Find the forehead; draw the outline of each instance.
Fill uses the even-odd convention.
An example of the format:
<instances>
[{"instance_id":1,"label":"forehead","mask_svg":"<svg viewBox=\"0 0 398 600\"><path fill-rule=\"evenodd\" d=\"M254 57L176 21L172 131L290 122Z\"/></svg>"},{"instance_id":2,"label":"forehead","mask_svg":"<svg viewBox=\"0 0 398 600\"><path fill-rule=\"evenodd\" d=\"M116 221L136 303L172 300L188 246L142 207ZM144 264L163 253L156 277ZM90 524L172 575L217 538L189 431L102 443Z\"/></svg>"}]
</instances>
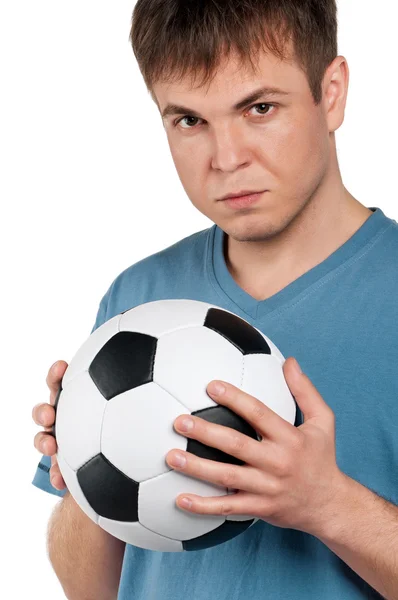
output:
<instances>
[{"instance_id":1,"label":"forehead","mask_svg":"<svg viewBox=\"0 0 398 600\"><path fill-rule=\"evenodd\" d=\"M241 64L236 54L232 54L221 61L212 80L204 86L199 87L193 85L192 77L188 76L180 81L162 82L157 82L152 86L161 114L168 108L182 104L194 107L197 102L197 107L221 102L231 104L231 99L239 99L260 88L277 88L291 95L300 92L308 83L304 72L299 68L290 51L288 59L283 60L270 53L261 51L254 62L255 71L250 64Z\"/></svg>"}]
</instances>

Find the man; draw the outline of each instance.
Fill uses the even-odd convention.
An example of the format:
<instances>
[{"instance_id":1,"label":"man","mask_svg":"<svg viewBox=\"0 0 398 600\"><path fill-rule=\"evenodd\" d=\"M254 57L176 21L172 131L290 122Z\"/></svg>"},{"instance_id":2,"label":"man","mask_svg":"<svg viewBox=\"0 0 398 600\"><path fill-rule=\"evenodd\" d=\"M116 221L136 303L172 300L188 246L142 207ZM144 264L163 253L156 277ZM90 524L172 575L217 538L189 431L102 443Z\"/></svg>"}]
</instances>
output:
<instances>
[{"instance_id":1,"label":"man","mask_svg":"<svg viewBox=\"0 0 398 600\"><path fill-rule=\"evenodd\" d=\"M263 436L262 442L233 441L228 430L209 427L198 417L188 435L244 458L246 465L235 469L186 455L186 467L175 466L172 451L165 458L171 467L212 482L222 480L240 491L236 496L217 499L191 497L192 507L179 507L200 514L251 514L261 517L257 524L227 543L198 552L164 553L145 550L116 540L88 519L70 496L55 461L56 442L47 432L54 421L54 408L47 404L35 406L32 418L46 429L35 436L35 447L44 454L33 483L48 492L65 496L51 518L49 529L49 558L69 598L156 600L261 599L321 599L398 598L398 507L397 466L398 380L396 376L398 353L395 330L398 314L398 225L377 207L366 208L346 190L341 179L336 152L335 133L344 120L349 74L346 59L336 55L321 72L319 102L314 102L316 85L299 59L317 46L308 41L335 38L335 2L290 2L230 1L221 17L221 3L140 1L136 4L132 43L143 74L147 73L144 56L154 60L157 41L164 57L168 34L182 62L192 60L176 36L197 40L201 30L218 41L229 25L232 39L246 38L266 9L269 28L283 10L287 20L290 15L296 42L285 40L286 58L261 48L256 72L240 61L236 48L221 57L210 86L192 88L190 77L153 79L150 90L160 112L178 173L192 204L215 224L128 268L116 278L101 301L94 329L115 315L140 304L161 298L191 298L216 304L238 314L266 333L287 357L283 371L303 417L292 427L269 410L260 411L258 401L225 382L226 392L213 398L254 421ZM52 404L67 363L60 360L47 376ZM264 88L279 88L277 92L256 92ZM295 369L295 357L305 373ZM215 47L207 40L203 48ZM308 42L300 46L300 35ZM247 194L234 200L230 196Z\"/></svg>"}]
</instances>

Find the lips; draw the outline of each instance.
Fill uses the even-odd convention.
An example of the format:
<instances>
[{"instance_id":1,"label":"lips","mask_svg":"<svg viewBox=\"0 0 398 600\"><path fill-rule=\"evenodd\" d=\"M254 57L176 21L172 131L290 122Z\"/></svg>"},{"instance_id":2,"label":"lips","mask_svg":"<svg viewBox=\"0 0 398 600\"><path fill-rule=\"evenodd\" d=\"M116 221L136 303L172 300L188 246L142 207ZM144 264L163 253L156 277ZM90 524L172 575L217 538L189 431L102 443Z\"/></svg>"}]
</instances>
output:
<instances>
[{"instance_id":1,"label":"lips","mask_svg":"<svg viewBox=\"0 0 398 600\"><path fill-rule=\"evenodd\" d=\"M224 200L248 196L260 193L262 193L262 191L244 190L242 190L237 193L232 193L221 198L218 199L220 200Z\"/></svg>"},{"instance_id":2,"label":"lips","mask_svg":"<svg viewBox=\"0 0 398 600\"><path fill-rule=\"evenodd\" d=\"M251 206L258 202L262 196L267 190L263 191L265 192L253 193L248 195L236 197L231 197L227 198L222 202L231 208L235 209L240 208L246 208Z\"/></svg>"}]
</instances>

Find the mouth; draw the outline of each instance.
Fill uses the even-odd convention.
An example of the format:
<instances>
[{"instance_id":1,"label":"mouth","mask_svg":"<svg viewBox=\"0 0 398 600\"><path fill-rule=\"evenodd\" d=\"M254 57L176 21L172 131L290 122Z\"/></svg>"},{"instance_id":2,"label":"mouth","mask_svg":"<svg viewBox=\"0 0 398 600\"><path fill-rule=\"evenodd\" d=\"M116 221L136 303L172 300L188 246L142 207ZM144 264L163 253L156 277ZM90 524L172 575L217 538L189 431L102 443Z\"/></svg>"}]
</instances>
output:
<instances>
[{"instance_id":1,"label":"mouth","mask_svg":"<svg viewBox=\"0 0 398 600\"><path fill-rule=\"evenodd\" d=\"M249 207L253 205L259 201L263 194L264 194L269 190L264 190L263 192L251 193L246 195L227 198L220 201L233 209L245 208Z\"/></svg>"}]
</instances>

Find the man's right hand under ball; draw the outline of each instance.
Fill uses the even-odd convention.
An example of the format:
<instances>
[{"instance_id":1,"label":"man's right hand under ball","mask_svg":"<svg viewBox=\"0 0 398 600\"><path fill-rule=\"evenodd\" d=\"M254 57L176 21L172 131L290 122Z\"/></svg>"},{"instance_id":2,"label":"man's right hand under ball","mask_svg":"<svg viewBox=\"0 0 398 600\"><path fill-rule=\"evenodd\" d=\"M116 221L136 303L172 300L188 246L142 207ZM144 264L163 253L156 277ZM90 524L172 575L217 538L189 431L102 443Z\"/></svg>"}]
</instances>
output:
<instances>
[{"instance_id":1,"label":"man's right hand under ball","mask_svg":"<svg viewBox=\"0 0 398 600\"><path fill-rule=\"evenodd\" d=\"M68 366L66 362L61 360L56 362L50 369L46 378L46 382L50 390L50 403L42 403L35 405L32 411L32 417L35 423L44 427L44 430L37 433L34 438L34 445L37 450L43 454L51 457L50 481L54 488L62 491L66 486L65 482L60 472L56 457L57 448L57 444L54 436L50 433L55 421L55 410L54 406L56 397L64 374Z\"/></svg>"}]
</instances>

